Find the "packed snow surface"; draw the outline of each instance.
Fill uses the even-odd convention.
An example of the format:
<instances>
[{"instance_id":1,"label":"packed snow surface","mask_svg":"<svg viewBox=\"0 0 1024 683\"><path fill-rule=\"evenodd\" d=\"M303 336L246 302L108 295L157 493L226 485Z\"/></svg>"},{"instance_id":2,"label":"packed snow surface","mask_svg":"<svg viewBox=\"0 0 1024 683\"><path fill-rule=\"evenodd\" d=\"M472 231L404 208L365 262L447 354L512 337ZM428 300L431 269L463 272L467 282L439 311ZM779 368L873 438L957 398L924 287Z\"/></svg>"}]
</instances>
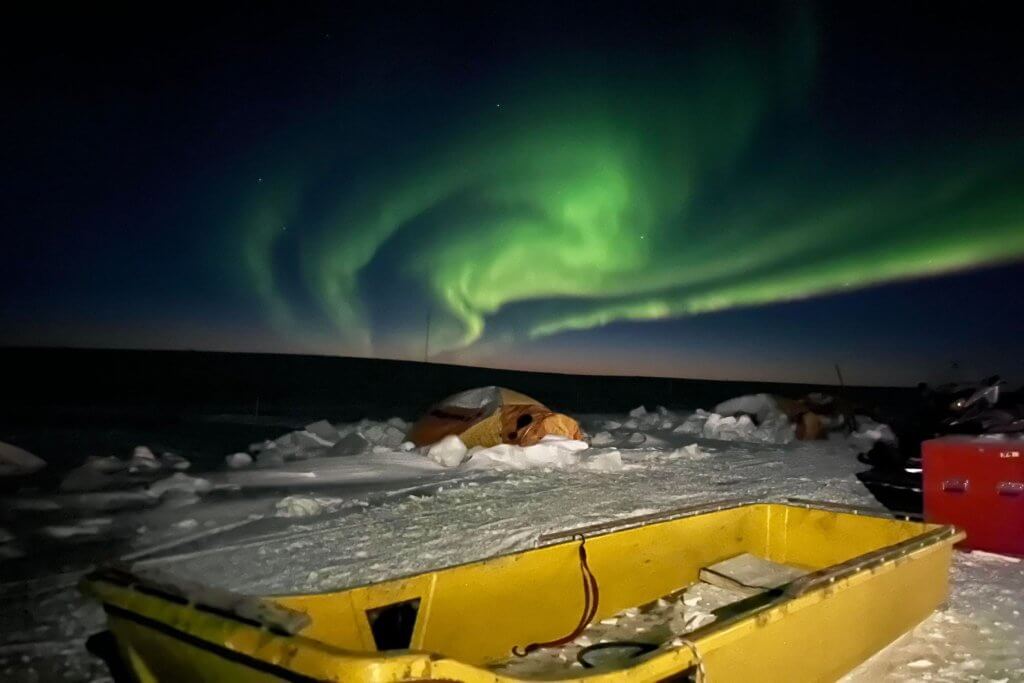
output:
<instances>
[{"instance_id":1,"label":"packed snow surface","mask_svg":"<svg viewBox=\"0 0 1024 683\"><path fill-rule=\"evenodd\" d=\"M469 450L450 442L443 453L411 446L403 436L408 425L400 419L342 424L321 421L250 446L248 453L225 453L220 469L182 472L182 462L140 450L121 458L100 454L69 475L58 493L27 492L0 498L3 526L0 543L0 594L6 607L0 611L0 678L6 681L107 680L102 665L84 650L84 638L104 628L102 610L78 595L75 584L89 565L117 557L213 587L252 594L333 590L533 547L539 534L684 505L727 499L791 497L877 506L853 473L865 468L854 457L863 443L886 436L882 425L866 424L852 437L834 435L826 442L793 441L791 428L754 399L735 415L639 408L626 415L581 416L591 444L553 439L524 449L508 446ZM1024 571L1022 565L998 556L956 553L949 606L848 676L847 681L1024 681ZM681 609L682 619L701 611Z\"/></svg>"}]
</instances>

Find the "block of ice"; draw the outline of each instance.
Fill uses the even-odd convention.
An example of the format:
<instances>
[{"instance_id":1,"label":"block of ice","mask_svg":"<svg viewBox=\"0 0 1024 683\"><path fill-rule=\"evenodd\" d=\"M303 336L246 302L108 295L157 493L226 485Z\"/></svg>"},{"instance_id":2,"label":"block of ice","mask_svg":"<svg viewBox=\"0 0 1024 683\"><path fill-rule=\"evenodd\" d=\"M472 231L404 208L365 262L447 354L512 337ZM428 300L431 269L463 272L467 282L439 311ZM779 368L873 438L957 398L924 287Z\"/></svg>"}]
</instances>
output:
<instances>
[{"instance_id":1,"label":"block of ice","mask_svg":"<svg viewBox=\"0 0 1024 683\"><path fill-rule=\"evenodd\" d=\"M342 438L325 453L329 456L347 456L358 455L369 451L371 446L369 441L362 434L357 431L353 431Z\"/></svg>"},{"instance_id":2,"label":"block of ice","mask_svg":"<svg viewBox=\"0 0 1024 683\"><path fill-rule=\"evenodd\" d=\"M458 436L454 435L449 435L427 448L426 453L426 457L446 467L454 467L459 465L465 460L467 453L467 448Z\"/></svg>"},{"instance_id":3,"label":"block of ice","mask_svg":"<svg viewBox=\"0 0 1024 683\"><path fill-rule=\"evenodd\" d=\"M320 438L328 445L332 445L340 440L341 436L337 429L331 423L326 420L320 420L305 426L306 431Z\"/></svg>"},{"instance_id":4,"label":"block of ice","mask_svg":"<svg viewBox=\"0 0 1024 683\"><path fill-rule=\"evenodd\" d=\"M181 471L187 470L191 464L186 458L177 454L169 452L163 452L159 458L161 466L166 469Z\"/></svg>"},{"instance_id":5,"label":"block of ice","mask_svg":"<svg viewBox=\"0 0 1024 683\"><path fill-rule=\"evenodd\" d=\"M241 452L237 452L225 457L227 466L233 469L239 469L251 465L253 461L252 457L247 453Z\"/></svg>"},{"instance_id":6,"label":"block of ice","mask_svg":"<svg viewBox=\"0 0 1024 683\"><path fill-rule=\"evenodd\" d=\"M161 469L161 465L151 450L143 445L135 447L132 455L128 463L129 472L155 471Z\"/></svg>"}]
</instances>

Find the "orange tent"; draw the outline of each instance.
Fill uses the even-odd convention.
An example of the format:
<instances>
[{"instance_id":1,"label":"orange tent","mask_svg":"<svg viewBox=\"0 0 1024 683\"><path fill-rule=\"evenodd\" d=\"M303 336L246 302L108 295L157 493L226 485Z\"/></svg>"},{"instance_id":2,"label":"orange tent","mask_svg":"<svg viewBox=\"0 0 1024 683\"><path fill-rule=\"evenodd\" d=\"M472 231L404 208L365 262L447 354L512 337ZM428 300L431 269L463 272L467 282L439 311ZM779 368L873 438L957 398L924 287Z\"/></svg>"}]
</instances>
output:
<instances>
[{"instance_id":1,"label":"orange tent","mask_svg":"<svg viewBox=\"0 0 1024 683\"><path fill-rule=\"evenodd\" d=\"M581 439L583 435L578 423L566 415L553 412L537 400L505 388L491 386L468 390L446 398L431 408L409 431L407 438L418 446L434 443L449 435L457 435L468 447L479 446L488 447L503 443L525 446L536 444L546 435L555 435L573 439Z\"/></svg>"}]
</instances>

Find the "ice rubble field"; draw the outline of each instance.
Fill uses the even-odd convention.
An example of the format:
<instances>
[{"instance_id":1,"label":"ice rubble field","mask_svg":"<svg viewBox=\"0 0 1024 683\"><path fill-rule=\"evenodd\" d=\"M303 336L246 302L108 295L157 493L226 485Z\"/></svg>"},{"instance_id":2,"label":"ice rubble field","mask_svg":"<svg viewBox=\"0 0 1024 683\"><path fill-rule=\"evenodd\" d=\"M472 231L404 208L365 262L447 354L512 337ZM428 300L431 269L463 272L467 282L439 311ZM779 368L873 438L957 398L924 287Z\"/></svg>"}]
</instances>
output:
<instances>
[{"instance_id":1,"label":"ice rubble field","mask_svg":"<svg viewBox=\"0 0 1024 683\"><path fill-rule=\"evenodd\" d=\"M524 449L507 446L469 450L454 438L424 450L403 442L405 423L398 419L336 426L324 421L227 456L220 470L196 473L180 458L139 447L128 461L98 457L67 476L58 495L5 497L5 518L24 521L0 533L0 558L0 569L20 561L19 578L0 580L0 679L15 681L54 680L108 680L104 667L84 650L84 638L102 628L102 611L79 597L74 584L90 564L115 555L166 569L184 577L242 592L309 592L334 589L533 547L538 534L626 516L721 499L794 497L866 505L878 505L853 474L863 468L854 457L858 445L886 435L883 427L872 423L855 435L822 442L796 442L786 424L767 418L757 427L748 419L639 409L627 416L583 416L582 423L593 444L552 440ZM999 556L957 553L950 605L846 677L848 681L1024 681L1024 564ZM41 562L26 576L24 569L37 543L58 551L61 562ZM60 509L61 524L49 519Z\"/></svg>"}]
</instances>

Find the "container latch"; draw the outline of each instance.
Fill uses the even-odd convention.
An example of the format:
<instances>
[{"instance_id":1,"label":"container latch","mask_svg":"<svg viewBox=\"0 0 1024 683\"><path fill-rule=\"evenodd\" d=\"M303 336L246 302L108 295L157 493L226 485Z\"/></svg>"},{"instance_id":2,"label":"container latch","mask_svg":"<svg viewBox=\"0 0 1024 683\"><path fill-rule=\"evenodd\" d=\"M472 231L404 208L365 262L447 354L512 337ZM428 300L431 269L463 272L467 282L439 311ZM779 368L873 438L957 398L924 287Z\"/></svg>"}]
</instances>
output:
<instances>
[{"instance_id":1,"label":"container latch","mask_svg":"<svg viewBox=\"0 0 1024 683\"><path fill-rule=\"evenodd\" d=\"M952 479L947 479L942 482L942 491L954 493L963 493L967 491L969 480L962 478L954 478Z\"/></svg>"},{"instance_id":2,"label":"container latch","mask_svg":"<svg viewBox=\"0 0 1024 683\"><path fill-rule=\"evenodd\" d=\"M999 495L1014 497L1024 495L1024 482L1008 481L998 483L996 489Z\"/></svg>"}]
</instances>

